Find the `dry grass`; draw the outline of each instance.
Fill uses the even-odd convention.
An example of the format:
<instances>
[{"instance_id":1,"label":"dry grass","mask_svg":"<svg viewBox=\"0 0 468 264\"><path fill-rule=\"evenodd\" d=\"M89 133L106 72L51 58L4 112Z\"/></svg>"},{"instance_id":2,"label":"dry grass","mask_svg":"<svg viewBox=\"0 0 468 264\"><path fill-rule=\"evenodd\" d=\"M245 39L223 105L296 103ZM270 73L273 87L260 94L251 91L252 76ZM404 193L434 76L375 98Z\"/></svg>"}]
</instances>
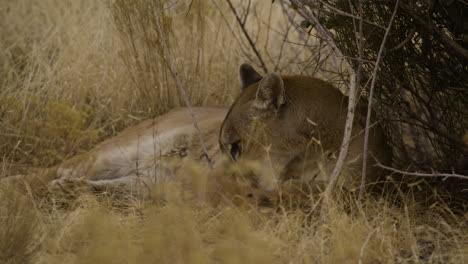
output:
<instances>
[{"instance_id":1,"label":"dry grass","mask_svg":"<svg viewBox=\"0 0 468 264\"><path fill-rule=\"evenodd\" d=\"M331 208L330 221L324 225L318 221L316 209L311 209L312 197L298 195L297 191L285 192L281 200L267 207L248 197L248 182L233 176L237 172L228 170L216 172L223 180L223 198L215 193L212 177L195 165L180 173L182 180L154 189L152 200L146 201L135 198L83 194L76 197L61 197L44 192L44 184L35 179L17 190L0 188L0 263L359 263L440 263L463 263L468 257L467 212L454 213L442 203L423 205L407 196L398 207L383 199L370 199L358 206L346 199L337 199ZM14 1L0 0L0 139L0 154L3 160L0 178L13 173L9 165L48 167L92 146L99 140L141 120L164 112L181 103L163 58L145 1L42 0L38 1L18 0ZM163 21L181 77L194 105L228 105L237 91L237 67L242 60L239 49L211 1L194 1L189 15L171 13ZM171 195L160 195L161 191Z\"/></svg>"},{"instance_id":2,"label":"dry grass","mask_svg":"<svg viewBox=\"0 0 468 264\"><path fill-rule=\"evenodd\" d=\"M54 196L32 199L27 195L7 189L0 189L1 207L1 261L13 263L235 263L357 263L361 259L363 263L463 263L467 256L466 215L454 215L448 207L439 204L428 208L408 199L402 207L394 207L384 200L368 200L360 206L353 206L339 199L331 207L330 221L326 224L321 224L318 218L318 210L294 207L286 202L278 202L269 207L260 206L243 193L247 188L236 189L243 181L225 173L223 185L223 198L218 197L213 191L212 177L206 177L206 172L195 165L180 173L184 176L181 180L157 188L168 193L163 200L154 188L152 201L126 197L117 199L107 195L97 195L83 194L77 197L69 198ZM283 201L289 200L288 193L283 193Z\"/></svg>"},{"instance_id":3,"label":"dry grass","mask_svg":"<svg viewBox=\"0 0 468 264\"><path fill-rule=\"evenodd\" d=\"M146 1L63 1L47 0L38 2L20 1L2 1L0 39L0 78L1 82L0 99L0 134L2 138L0 152L4 160L44 167L57 163L83 149L89 148L100 138L111 135L125 127L147 118L163 113L180 104L179 96L173 86L173 80L158 49L158 40L155 36L155 29L150 27L152 19L149 13L144 13ZM225 105L236 91L231 84L237 82L237 67L240 58L235 59L236 52L225 52L231 49L232 43L226 37L226 32L204 22L199 12L209 9L201 3L193 5L190 16L165 17L166 31L171 37L172 51L177 60L178 67L185 86L194 105ZM126 24L124 14L136 19ZM181 29L178 33L173 29Z\"/></svg>"}]
</instances>

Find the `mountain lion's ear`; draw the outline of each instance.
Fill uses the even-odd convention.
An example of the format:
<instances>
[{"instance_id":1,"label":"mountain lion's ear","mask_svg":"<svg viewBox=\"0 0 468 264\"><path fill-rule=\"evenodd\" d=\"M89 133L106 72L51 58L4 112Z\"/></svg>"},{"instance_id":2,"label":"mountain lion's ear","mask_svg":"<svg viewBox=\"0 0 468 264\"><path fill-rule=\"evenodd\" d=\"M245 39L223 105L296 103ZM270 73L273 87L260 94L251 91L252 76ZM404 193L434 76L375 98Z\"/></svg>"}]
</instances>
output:
<instances>
[{"instance_id":1,"label":"mountain lion's ear","mask_svg":"<svg viewBox=\"0 0 468 264\"><path fill-rule=\"evenodd\" d=\"M252 66L246 63L245 63L241 65L239 70L241 83L241 90L243 90L250 85L259 81L263 78L262 77L259 73L254 70Z\"/></svg>"},{"instance_id":2,"label":"mountain lion's ear","mask_svg":"<svg viewBox=\"0 0 468 264\"><path fill-rule=\"evenodd\" d=\"M269 73L263 77L258 87L255 100L253 105L256 109L261 110L266 110L279 109L279 107L285 103L285 98L284 83L281 77L274 73Z\"/></svg>"}]
</instances>

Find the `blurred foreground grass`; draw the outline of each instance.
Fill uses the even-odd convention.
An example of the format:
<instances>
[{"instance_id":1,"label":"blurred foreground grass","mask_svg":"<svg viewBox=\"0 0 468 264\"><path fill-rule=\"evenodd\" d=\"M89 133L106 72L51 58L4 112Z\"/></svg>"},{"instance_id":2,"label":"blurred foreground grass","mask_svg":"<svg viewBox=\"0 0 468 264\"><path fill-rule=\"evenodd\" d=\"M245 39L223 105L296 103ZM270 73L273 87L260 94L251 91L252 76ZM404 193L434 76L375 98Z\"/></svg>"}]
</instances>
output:
<instances>
[{"instance_id":1,"label":"blurred foreground grass","mask_svg":"<svg viewBox=\"0 0 468 264\"><path fill-rule=\"evenodd\" d=\"M33 198L33 191L20 192L16 190L0 189L0 262L5 263L324 263L380 263L465 263L468 248L466 230L467 216L453 213L444 204L435 204L430 209L406 198L404 206L396 207L382 199L378 200L369 199L359 206L345 199L337 199L331 207L330 220L326 225L320 222L317 211L291 205L290 201L298 197L283 195L283 201L268 207L259 206L238 190L224 190L224 199L217 199L209 188L197 190L197 195L187 195L186 183L176 181L164 187L167 194L164 200L155 192L152 200L141 200L134 197L123 197L117 198L107 195L93 195L84 193L73 197L61 197L53 195ZM202 181L207 172L193 168L185 176L193 181ZM234 186L232 182L224 186Z\"/></svg>"}]
</instances>

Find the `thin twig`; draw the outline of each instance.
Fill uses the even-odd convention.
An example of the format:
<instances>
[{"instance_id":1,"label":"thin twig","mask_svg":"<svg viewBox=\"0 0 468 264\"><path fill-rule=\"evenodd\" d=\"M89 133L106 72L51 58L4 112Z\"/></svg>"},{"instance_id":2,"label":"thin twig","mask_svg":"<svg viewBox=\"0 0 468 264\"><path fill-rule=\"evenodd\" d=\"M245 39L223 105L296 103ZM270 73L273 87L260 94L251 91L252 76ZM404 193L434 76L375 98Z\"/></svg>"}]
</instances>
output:
<instances>
[{"instance_id":1,"label":"thin twig","mask_svg":"<svg viewBox=\"0 0 468 264\"><path fill-rule=\"evenodd\" d=\"M315 8L319 8L324 11L331 13L337 14L342 16L349 17L355 19L361 20L361 19L366 23L377 27L383 29L385 29L385 27L372 22L367 20L365 20L360 17L346 12L332 6L328 4L324 3L324 1L307 1L308 5Z\"/></svg>"},{"instance_id":2,"label":"thin twig","mask_svg":"<svg viewBox=\"0 0 468 264\"><path fill-rule=\"evenodd\" d=\"M261 55L257 49L255 44L251 38L245 27L245 25L242 21L232 3L230 0L226 0L238 23L241 29L248 41L250 46L255 54L259 60L260 63L263 70L267 73L269 72L263 59ZM248 15L247 13L246 16Z\"/></svg>"},{"instance_id":3,"label":"thin twig","mask_svg":"<svg viewBox=\"0 0 468 264\"><path fill-rule=\"evenodd\" d=\"M242 25L245 25L246 22L250 12L251 0L248 0L248 5L245 12L244 17L242 20Z\"/></svg>"},{"instance_id":4,"label":"thin twig","mask_svg":"<svg viewBox=\"0 0 468 264\"><path fill-rule=\"evenodd\" d=\"M448 178L456 178L466 180L468 180L468 176L454 173L439 173L434 171L433 173L429 173L409 172L405 171L386 166L380 163L375 164L375 166L376 166L392 172L397 173L404 175L414 176L421 177L428 177L432 178L437 177L441 177L445 178L442 180L446 180Z\"/></svg>"},{"instance_id":5,"label":"thin twig","mask_svg":"<svg viewBox=\"0 0 468 264\"><path fill-rule=\"evenodd\" d=\"M408 14L412 17L414 22L423 27L430 33L431 33L444 43L447 47L451 48L446 50L453 52L453 53L466 61L468 60L468 51L462 46L457 43L442 30L440 29L432 23L428 23L420 16L414 12L414 8L408 5L403 3L401 7L404 12Z\"/></svg>"},{"instance_id":6,"label":"thin twig","mask_svg":"<svg viewBox=\"0 0 468 264\"><path fill-rule=\"evenodd\" d=\"M308 12L307 7L299 0L290 0L290 1L283 0L287 5L289 1L298 7L297 11L302 17L312 23L314 27L317 32L325 42L329 45L332 52L338 57L345 57L341 51L336 44L330 33L319 23L318 19L312 12ZM356 74L353 68L352 68L347 60L343 60L344 67L349 76L349 94L351 91L356 89Z\"/></svg>"},{"instance_id":7,"label":"thin twig","mask_svg":"<svg viewBox=\"0 0 468 264\"><path fill-rule=\"evenodd\" d=\"M377 230L379 228L375 228L370 232L366 238L366 239L361 247L360 252L358 263L358 264L362 264L363 262L362 260L364 256L365 250L372 236Z\"/></svg>"},{"instance_id":8,"label":"thin twig","mask_svg":"<svg viewBox=\"0 0 468 264\"><path fill-rule=\"evenodd\" d=\"M185 15L186 18L191 10L194 0L191 0L191 1L188 7L187 11Z\"/></svg>"},{"instance_id":9,"label":"thin twig","mask_svg":"<svg viewBox=\"0 0 468 264\"><path fill-rule=\"evenodd\" d=\"M285 40L285 42L292 44L303 46L307 47L309 50L311 54L313 54L317 53L316 48L315 50L316 45L309 44L309 38L308 40L309 35L305 32L303 28L302 28L295 22L294 17L290 12L285 6L284 1L280 2L282 10L287 16L288 20L291 24L295 26L296 31L299 35L300 39L303 41L303 45L302 43L296 43L289 40Z\"/></svg>"},{"instance_id":10,"label":"thin twig","mask_svg":"<svg viewBox=\"0 0 468 264\"><path fill-rule=\"evenodd\" d=\"M325 220L328 214L328 207L330 198L338 179L344 165L348 150L352 131L356 101L356 73L349 64L345 60L345 66L348 71L349 77L349 95L347 116L343 138L338 159L330 177L329 183L324 193L320 215L323 222ZM316 30L338 56L343 57L342 53L338 48L331 36L330 32L322 26L315 15L311 12L307 12L307 9L300 0L291 0L298 8L299 13L313 23Z\"/></svg>"},{"instance_id":11,"label":"thin twig","mask_svg":"<svg viewBox=\"0 0 468 264\"><path fill-rule=\"evenodd\" d=\"M211 0L211 1L215 6L218 10L221 15L222 18L228 29L231 33L234 39L241 48L240 50L245 57L248 58L249 61L253 61L250 58L250 56L245 50L243 47L243 43L239 40L231 26L231 25L228 21L221 8L216 1L217 0Z\"/></svg>"},{"instance_id":12,"label":"thin twig","mask_svg":"<svg viewBox=\"0 0 468 264\"><path fill-rule=\"evenodd\" d=\"M328 215L328 207L332 192L336 185L345 162L349 146L351 136L355 110L357 89L356 82L358 76L354 70L346 60L344 60L345 67L349 75L349 90L348 109L343 138L338 159L330 177L329 183L324 193L321 208L320 217L321 221L325 221ZM291 2L298 7L298 13L313 24L316 31L326 42L331 48L334 53L339 57L343 57L343 54L336 44L329 31L321 25L317 17L313 12L309 12L306 6L299 0L291 0Z\"/></svg>"},{"instance_id":13,"label":"thin twig","mask_svg":"<svg viewBox=\"0 0 468 264\"><path fill-rule=\"evenodd\" d=\"M291 28L292 26L292 24L288 26L285 33L281 44L279 53L277 57L277 62L275 64L274 68L274 72L278 72L277 71L279 68L280 63L282 58L285 45L287 39Z\"/></svg>"},{"instance_id":14,"label":"thin twig","mask_svg":"<svg viewBox=\"0 0 468 264\"><path fill-rule=\"evenodd\" d=\"M161 27L159 20L159 15L157 10L154 4L154 0L151 0L151 3L156 24L158 33L161 40L170 70L174 77L176 81L178 87L187 107L192 119L195 128L196 128L200 143L209 167L212 171L213 167L212 162L210 158L200 129L198 123L197 119L194 113L184 88L180 79L174 63L172 56L168 47L166 39Z\"/></svg>"},{"instance_id":15,"label":"thin twig","mask_svg":"<svg viewBox=\"0 0 468 264\"><path fill-rule=\"evenodd\" d=\"M386 53L387 54L394 51L399 50L401 48L413 38L416 32L416 28L414 25L413 27L406 38L400 43L394 47L387 50Z\"/></svg>"},{"instance_id":16,"label":"thin twig","mask_svg":"<svg viewBox=\"0 0 468 264\"><path fill-rule=\"evenodd\" d=\"M359 190L358 201L361 201L364 190L364 185L366 176L367 168L367 158L369 135L369 128L372 111L372 104L374 91L375 87L375 83L377 78L377 73L382 56L386 41L398 9L399 0L397 0L390 20L382 41L375 64L374 69L372 74L372 78L368 100L368 104L366 120L365 133L364 137L363 158L362 169L360 189Z\"/></svg>"}]
</instances>

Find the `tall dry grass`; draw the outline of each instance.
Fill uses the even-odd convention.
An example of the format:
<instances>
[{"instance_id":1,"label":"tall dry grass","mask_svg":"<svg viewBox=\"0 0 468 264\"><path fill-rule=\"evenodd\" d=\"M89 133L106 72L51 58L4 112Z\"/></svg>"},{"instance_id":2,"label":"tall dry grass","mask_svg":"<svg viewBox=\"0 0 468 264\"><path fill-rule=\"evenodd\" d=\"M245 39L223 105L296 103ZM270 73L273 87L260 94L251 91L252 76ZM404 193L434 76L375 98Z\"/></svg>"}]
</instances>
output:
<instances>
[{"instance_id":1,"label":"tall dry grass","mask_svg":"<svg viewBox=\"0 0 468 264\"><path fill-rule=\"evenodd\" d=\"M0 99L0 134L2 138L0 150L3 160L44 167L55 164L83 149L89 148L100 139L136 122L162 113L181 104L177 90L160 51L152 17L146 1L65 1L47 0L38 2L22 0L18 1L2 1L1 15L0 46L0 78L1 82ZM203 13L217 15L203 2L197 0L188 16L181 15L165 16L165 30L171 40L171 50L176 58L180 74L193 105L226 105L236 90L230 85L237 81L236 70L239 60L229 51L232 45L222 28L217 28L213 21L205 22Z\"/></svg>"},{"instance_id":2,"label":"tall dry grass","mask_svg":"<svg viewBox=\"0 0 468 264\"><path fill-rule=\"evenodd\" d=\"M331 208L330 221L325 225L318 220L316 209L311 208L312 198L292 188L282 198L266 207L248 197L248 184L234 177L234 171L220 171L224 187L224 197L215 196L212 180L205 171L195 166L182 172L181 180L159 188L171 194L162 199L155 188L152 200L140 200L134 197L83 194L70 197L61 197L37 191L44 183L28 181L17 190L0 188L0 263L360 263L463 263L468 258L467 213L454 213L440 201L429 207L407 196L401 197L398 207L384 199L370 199L358 206L350 199L338 198ZM0 0L0 154L3 160L0 177L14 174L9 165L48 167L91 147L97 142L138 121L164 112L182 104L160 46L148 1L43 0L39 1L18 0L14 1ZM228 105L237 92L237 67L246 54L255 60L244 39L241 46L232 36L231 30L241 37L227 6L220 1L218 8L209 1L194 1L187 15L187 1L163 13L162 20L179 73L193 105ZM268 67L287 72L306 72L309 59L289 67L291 61L277 57L281 52L287 57L294 46L282 49L274 33L263 35L265 24L279 32L281 24L274 24L275 15L262 18L261 11L270 9L270 3L264 9L257 0L251 31L258 41L267 41L260 48ZM154 1L160 6L166 2Z\"/></svg>"}]
</instances>

